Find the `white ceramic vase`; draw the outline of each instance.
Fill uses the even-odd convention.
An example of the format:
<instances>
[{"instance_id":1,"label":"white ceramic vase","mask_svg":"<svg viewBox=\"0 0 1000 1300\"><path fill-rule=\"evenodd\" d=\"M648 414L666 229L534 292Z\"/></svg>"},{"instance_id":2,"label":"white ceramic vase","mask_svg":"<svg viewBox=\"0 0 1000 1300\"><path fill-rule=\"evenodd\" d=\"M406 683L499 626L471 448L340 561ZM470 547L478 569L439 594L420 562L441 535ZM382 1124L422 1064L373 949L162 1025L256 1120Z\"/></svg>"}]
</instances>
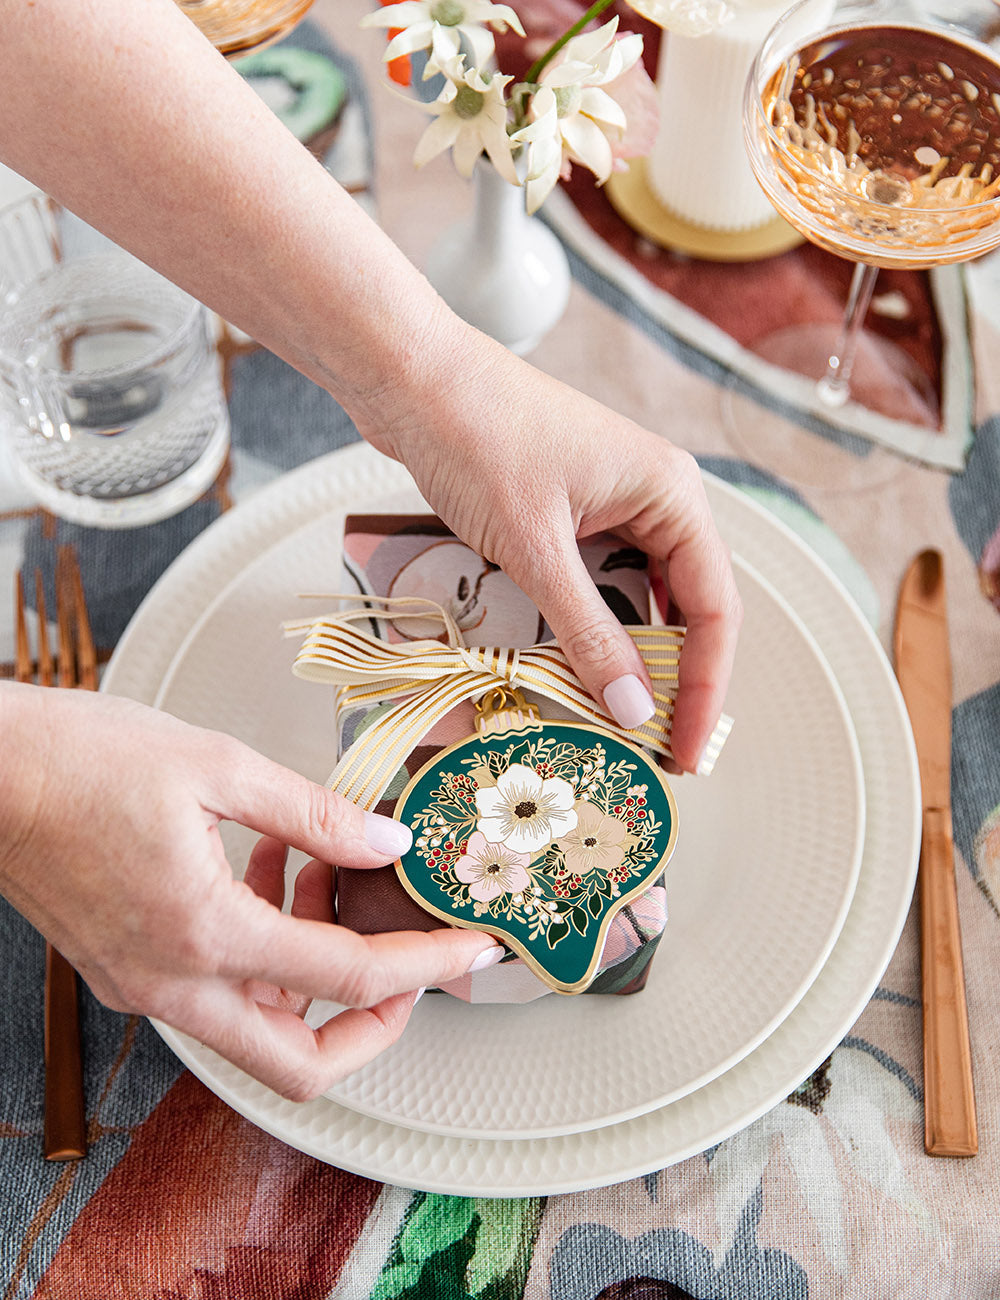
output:
<instances>
[{"instance_id":1,"label":"white ceramic vase","mask_svg":"<svg viewBox=\"0 0 1000 1300\"><path fill-rule=\"evenodd\" d=\"M475 196L472 214L446 230L431 249L426 268L428 279L457 314L519 355L529 353L562 317L569 297L570 275L567 256L559 240L538 218L526 214L524 190L505 181L484 157L476 166L473 181Z\"/></svg>"}]
</instances>

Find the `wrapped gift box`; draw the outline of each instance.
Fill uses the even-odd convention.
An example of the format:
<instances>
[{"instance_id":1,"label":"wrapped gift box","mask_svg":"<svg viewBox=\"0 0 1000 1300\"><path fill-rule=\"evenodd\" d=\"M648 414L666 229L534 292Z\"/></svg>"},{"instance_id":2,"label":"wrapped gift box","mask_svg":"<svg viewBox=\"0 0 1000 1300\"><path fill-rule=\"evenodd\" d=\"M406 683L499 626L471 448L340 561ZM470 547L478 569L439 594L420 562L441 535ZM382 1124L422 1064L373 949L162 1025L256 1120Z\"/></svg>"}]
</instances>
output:
<instances>
[{"instance_id":1,"label":"wrapped gift box","mask_svg":"<svg viewBox=\"0 0 1000 1300\"><path fill-rule=\"evenodd\" d=\"M423 516L352 516L346 520L344 546L347 590L366 596L430 598L452 614L467 644L526 647L553 636L533 604L497 566L483 559L456 538L438 518ZM662 878L621 910L610 925L597 975L586 992L626 995L642 988L666 921L666 891ZM392 866L372 871L339 870L337 906L339 922L362 933L437 928L444 923L422 910L403 888ZM583 559L606 603L623 624L649 623L654 609L645 555L608 536L589 539L580 546ZM448 983L444 991L471 1002L525 1002L546 994L550 989L513 953L497 966ZM375 810L391 816L398 797L412 775L439 750L474 732L474 707L470 701L451 710L423 737L388 786ZM386 621L372 619L367 631L394 642L440 637L441 623L412 618ZM356 708L342 717L338 745L343 753L387 704L372 709ZM572 719L574 715L550 701L537 701L546 717Z\"/></svg>"}]
</instances>

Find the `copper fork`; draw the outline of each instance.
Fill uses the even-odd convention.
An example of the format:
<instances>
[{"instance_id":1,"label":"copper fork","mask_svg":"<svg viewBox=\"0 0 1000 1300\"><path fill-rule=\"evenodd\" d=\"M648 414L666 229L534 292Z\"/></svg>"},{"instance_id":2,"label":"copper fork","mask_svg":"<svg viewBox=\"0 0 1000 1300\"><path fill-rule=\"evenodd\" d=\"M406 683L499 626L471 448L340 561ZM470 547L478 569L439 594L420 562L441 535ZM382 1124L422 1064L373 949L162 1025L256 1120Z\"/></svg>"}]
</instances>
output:
<instances>
[{"instance_id":1,"label":"copper fork","mask_svg":"<svg viewBox=\"0 0 1000 1300\"><path fill-rule=\"evenodd\" d=\"M73 967L51 944L46 943L44 1050L45 1060L45 1098L43 1144L45 1158L54 1161L81 1159L87 1151L77 976ZM16 655L15 676L18 681L72 688L97 689L97 661L88 618L78 560L72 546L59 547L56 569L57 654L54 658L49 642L44 587L40 570L34 572L37 618L37 658L32 657L25 606L24 579L19 570L15 580L16 616Z\"/></svg>"}]
</instances>

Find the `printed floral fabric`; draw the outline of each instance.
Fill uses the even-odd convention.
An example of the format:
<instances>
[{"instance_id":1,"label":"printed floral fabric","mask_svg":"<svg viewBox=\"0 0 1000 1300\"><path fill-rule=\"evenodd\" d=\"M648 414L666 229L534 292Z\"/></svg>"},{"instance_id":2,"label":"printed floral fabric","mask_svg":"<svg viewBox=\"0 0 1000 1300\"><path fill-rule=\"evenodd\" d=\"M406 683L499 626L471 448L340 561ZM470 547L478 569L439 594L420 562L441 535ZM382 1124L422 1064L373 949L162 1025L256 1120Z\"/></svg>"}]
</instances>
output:
<instances>
[{"instance_id":1,"label":"printed floral fabric","mask_svg":"<svg viewBox=\"0 0 1000 1300\"><path fill-rule=\"evenodd\" d=\"M874 996L827 1061L753 1123L700 1154L645 1177L546 1198L467 1198L394 1188L318 1162L253 1126L186 1073L147 1022L107 1010L83 992L89 1155L76 1165L42 1160L42 942L10 907L0 906L0 1296L5 1300L730 1300L989 1300L1000 1295L1000 622L996 606L997 542L1000 525L1000 258L971 266L969 331L978 397L974 441L965 472L951 476L900 460L887 480L879 458L760 392L814 486L799 489L733 442L727 411L749 383L733 363L767 323L801 323L807 310L836 319L849 270L813 253L743 266L708 266L655 249L622 226L603 194L588 186L576 210L599 236L593 246L574 226L572 327L550 336L535 359L547 369L694 449L705 468L742 488L822 556L855 598L888 648L900 575L916 549L935 544L945 556L953 637L953 776L957 877L981 1134L980 1154L971 1160L929 1159L924 1153L919 946L915 910ZM198 505L150 529L98 532L65 525L34 509L0 468L0 549L8 588L17 563L51 576L56 543L72 540L79 552L98 642L107 654L160 572L212 520L278 474L356 437L345 412L271 354L248 348L229 359L234 445L228 476ZM325 159L346 185L374 209L373 158L379 160L379 206L389 231L416 259L467 196L447 162L411 174L412 116L380 88L382 41L355 28L369 0L337 0L290 40L337 59L348 84L349 104ZM904 337L932 376L940 367L943 332L926 279L899 272L886 283L911 306L904 318L878 317L879 332ZM583 849L605 864L618 852L613 837L579 817L561 842L585 881ZM537 640L536 616L522 605L504 611L503 626ZM457 568L449 593L486 591L493 575ZM652 890L632 908L639 928L661 925ZM10 610L0 614L0 666L14 659Z\"/></svg>"}]
</instances>

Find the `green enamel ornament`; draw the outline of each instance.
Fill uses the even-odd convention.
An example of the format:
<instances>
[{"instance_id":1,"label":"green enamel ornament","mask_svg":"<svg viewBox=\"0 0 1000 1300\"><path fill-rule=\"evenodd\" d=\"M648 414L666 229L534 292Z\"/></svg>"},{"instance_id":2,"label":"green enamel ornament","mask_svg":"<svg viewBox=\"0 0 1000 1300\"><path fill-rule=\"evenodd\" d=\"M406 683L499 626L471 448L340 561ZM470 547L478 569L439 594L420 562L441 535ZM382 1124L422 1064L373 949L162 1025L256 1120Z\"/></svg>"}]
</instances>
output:
<instances>
[{"instance_id":1,"label":"green enamel ornament","mask_svg":"<svg viewBox=\"0 0 1000 1300\"><path fill-rule=\"evenodd\" d=\"M478 705L477 733L440 751L411 779L396 805L395 816L413 831L413 847L395 865L403 886L422 908L451 925L490 932L515 951L545 983L560 993L582 993L595 975L614 914L656 881L674 851L678 817L673 795L661 770L643 751L591 724L541 719L516 691L498 689Z\"/></svg>"}]
</instances>

